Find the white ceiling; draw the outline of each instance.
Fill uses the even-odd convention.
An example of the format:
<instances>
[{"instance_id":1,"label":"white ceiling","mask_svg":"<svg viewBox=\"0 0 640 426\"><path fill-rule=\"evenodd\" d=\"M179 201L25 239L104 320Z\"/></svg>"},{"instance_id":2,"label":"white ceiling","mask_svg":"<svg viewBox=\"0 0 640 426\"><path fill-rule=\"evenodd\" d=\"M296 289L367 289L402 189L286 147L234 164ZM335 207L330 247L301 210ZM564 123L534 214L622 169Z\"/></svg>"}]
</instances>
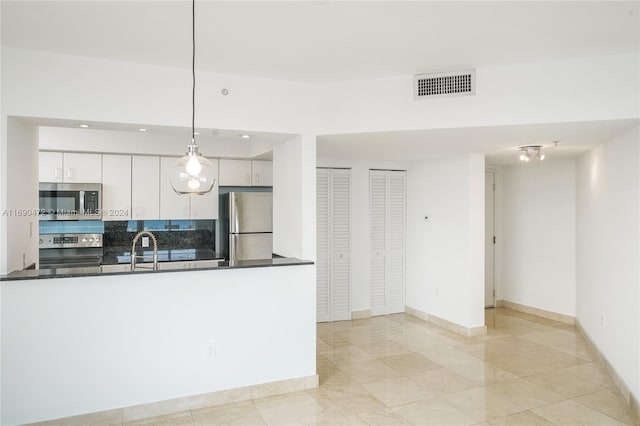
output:
<instances>
[{"instance_id":1,"label":"white ceiling","mask_svg":"<svg viewBox=\"0 0 640 426\"><path fill-rule=\"evenodd\" d=\"M639 2L576 2L572 1L538 2L507 1L503 2L401 2L344 2L324 0L300 2L197 1L197 68L204 70L306 82L326 82L405 75L429 71L473 68L499 64L534 62L572 57L636 52L640 49ZM3 1L2 6L2 46L52 51L61 53L188 68L191 64L191 1Z\"/></svg>"},{"instance_id":2,"label":"white ceiling","mask_svg":"<svg viewBox=\"0 0 640 426\"><path fill-rule=\"evenodd\" d=\"M612 138L640 124L639 119L599 121L486 127L386 132L320 136L317 142L317 154L319 158L354 159L382 161L411 161L472 153L481 153L486 154L487 163L497 165L518 164L518 146L527 145L542 145L549 160L575 157ZM554 146L554 141L558 141L558 147Z\"/></svg>"}]
</instances>

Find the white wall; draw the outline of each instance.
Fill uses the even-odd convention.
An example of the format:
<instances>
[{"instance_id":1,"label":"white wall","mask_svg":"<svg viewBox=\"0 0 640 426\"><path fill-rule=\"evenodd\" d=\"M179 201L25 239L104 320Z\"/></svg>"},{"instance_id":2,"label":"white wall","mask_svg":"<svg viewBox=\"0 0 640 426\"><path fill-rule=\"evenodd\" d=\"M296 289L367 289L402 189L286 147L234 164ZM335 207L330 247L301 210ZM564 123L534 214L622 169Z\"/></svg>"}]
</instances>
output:
<instances>
[{"instance_id":1,"label":"white wall","mask_svg":"<svg viewBox=\"0 0 640 426\"><path fill-rule=\"evenodd\" d=\"M638 317L640 292L640 272L638 268L640 251L640 194L640 128L636 128L596 148L580 157L577 164L577 199L576 278L577 318L590 337L625 382L637 399L640 399L640 322Z\"/></svg>"},{"instance_id":2,"label":"white wall","mask_svg":"<svg viewBox=\"0 0 640 426\"><path fill-rule=\"evenodd\" d=\"M322 113L317 115L319 132L325 134L477 126L635 118L640 117L640 78L640 54L617 55L569 59L561 61L476 68L477 95L413 101L413 76L371 80L351 81L342 83L322 85L317 97Z\"/></svg>"},{"instance_id":3,"label":"white wall","mask_svg":"<svg viewBox=\"0 0 640 426\"><path fill-rule=\"evenodd\" d=\"M576 271L575 250L576 204L575 159L526 163L504 167L501 191L502 195L502 257L501 262L503 269L501 277L502 283L499 298L524 305L575 317L575 277Z\"/></svg>"},{"instance_id":4,"label":"white wall","mask_svg":"<svg viewBox=\"0 0 640 426\"><path fill-rule=\"evenodd\" d=\"M406 305L469 328L484 327L484 155L470 154L465 156L411 163L408 172L407 245L407 272Z\"/></svg>"},{"instance_id":5,"label":"white wall","mask_svg":"<svg viewBox=\"0 0 640 426\"><path fill-rule=\"evenodd\" d=\"M10 117L7 121L7 137L14 142L7 146L7 157L14 159L7 164L7 214L6 219L7 271L19 270L38 261L38 198L37 194L38 180L38 140L36 127L25 123L18 119Z\"/></svg>"},{"instance_id":6,"label":"white wall","mask_svg":"<svg viewBox=\"0 0 640 426\"><path fill-rule=\"evenodd\" d=\"M191 70L99 59L55 54L8 48L2 48L3 114L20 116L121 123L189 127L191 123ZM302 133L312 117L308 112L308 91L305 85L280 81L220 74L198 71L196 106L196 122L198 127L252 131ZM222 87L230 91L227 97L221 94Z\"/></svg>"},{"instance_id":7,"label":"white wall","mask_svg":"<svg viewBox=\"0 0 640 426\"><path fill-rule=\"evenodd\" d=\"M273 200L274 208L273 215L274 253L284 256L315 260L316 246L315 219L316 215L315 206L316 189L315 182L315 152L316 148L314 136L306 135L301 135L284 142L274 144L273 155Z\"/></svg>"},{"instance_id":8,"label":"white wall","mask_svg":"<svg viewBox=\"0 0 640 426\"><path fill-rule=\"evenodd\" d=\"M369 199L369 169L407 170L407 164L394 162L354 160L320 158L317 162L318 167L335 167L351 169L351 189L352 197L351 206L352 210L351 227L352 248L351 259L351 307L352 311L370 310L370 252L368 248L370 244Z\"/></svg>"},{"instance_id":9,"label":"white wall","mask_svg":"<svg viewBox=\"0 0 640 426\"><path fill-rule=\"evenodd\" d=\"M2 424L18 424L151 402L287 379L315 375L315 267L301 266L68 278L2 282ZM209 342L215 343L215 358L208 358Z\"/></svg>"}]
</instances>

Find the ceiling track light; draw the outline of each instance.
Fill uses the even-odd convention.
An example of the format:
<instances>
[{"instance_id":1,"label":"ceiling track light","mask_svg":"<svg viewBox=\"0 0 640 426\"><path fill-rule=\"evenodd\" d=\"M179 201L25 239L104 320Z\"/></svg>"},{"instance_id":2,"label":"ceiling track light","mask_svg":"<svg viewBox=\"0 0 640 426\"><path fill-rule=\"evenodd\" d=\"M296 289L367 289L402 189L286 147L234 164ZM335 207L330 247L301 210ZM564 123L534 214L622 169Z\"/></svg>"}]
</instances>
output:
<instances>
[{"instance_id":1,"label":"ceiling track light","mask_svg":"<svg viewBox=\"0 0 640 426\"><path fill-rule=\"evenodd\" d=\"M542 161L546 158L542 151L543 146L539 145L531 145L527 146L522 146L518 148L520 152L519 158L521 162L529 162L533 159L537 160Z\"/></svg>"}]
</instances>

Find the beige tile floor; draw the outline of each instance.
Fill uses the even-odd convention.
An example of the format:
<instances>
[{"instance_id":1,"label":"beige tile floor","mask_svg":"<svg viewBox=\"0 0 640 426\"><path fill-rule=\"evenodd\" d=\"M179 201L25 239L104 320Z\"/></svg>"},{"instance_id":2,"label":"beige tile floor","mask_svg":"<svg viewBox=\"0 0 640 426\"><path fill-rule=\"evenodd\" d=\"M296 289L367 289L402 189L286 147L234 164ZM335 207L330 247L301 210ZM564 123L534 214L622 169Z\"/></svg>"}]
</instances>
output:
<instances>
[{"instance_id":1,"label":"beige tile floor","mask_svg":"<svg viewBox=\"0 0 640 426\"><path fill-rule=\"evenodd\" d=\"M487 335L474 338L464 338L404 314L391 315L360 320L317 324L317 367L321 386L313 390L189 411L123 424L204 425L551 425L631 425L638 424L619 392L575 329L570 326L505 309L493 309L486 312ZM121 424L114 417L100 424Z\"/></svg>"}]
</instances>

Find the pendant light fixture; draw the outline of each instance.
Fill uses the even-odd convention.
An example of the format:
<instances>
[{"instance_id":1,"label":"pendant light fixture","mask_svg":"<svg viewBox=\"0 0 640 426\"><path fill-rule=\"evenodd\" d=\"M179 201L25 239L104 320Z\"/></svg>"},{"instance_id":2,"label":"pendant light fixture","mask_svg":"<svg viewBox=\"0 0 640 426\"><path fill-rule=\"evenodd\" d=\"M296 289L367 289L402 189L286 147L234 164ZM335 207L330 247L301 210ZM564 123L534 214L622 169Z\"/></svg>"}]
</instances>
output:
<instances>
[{"instance_id":1,"label":"pendant light fixture","mask_svg":"<svg viewBox=\"0 0 640 426\"><path fill-rule=\"evenodd\" d=\"M180 195L185 195L189 194L202 195L208 193L213 189L215 182L213 164L199 153L197 142L195 140L195 35L195 0L192 0L192 111L191 134L191 143L187 145L187 151L186 155L177 160L171 173L170 180L171 185L175 192Z\"/></svg>"}]
</instances>

